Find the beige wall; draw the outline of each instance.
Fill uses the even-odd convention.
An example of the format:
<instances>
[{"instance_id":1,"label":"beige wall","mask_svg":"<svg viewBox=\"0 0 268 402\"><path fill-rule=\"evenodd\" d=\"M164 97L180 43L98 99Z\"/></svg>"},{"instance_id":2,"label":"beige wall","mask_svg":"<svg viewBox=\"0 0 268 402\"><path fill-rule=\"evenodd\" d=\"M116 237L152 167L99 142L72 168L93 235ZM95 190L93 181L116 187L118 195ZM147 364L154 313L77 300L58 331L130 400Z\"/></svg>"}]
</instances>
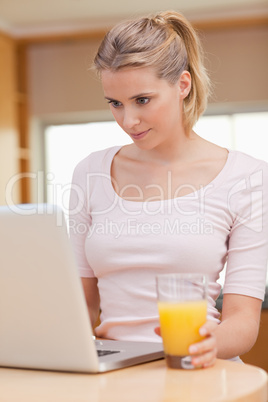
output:
<instances>
[{"instance_id":1,"label":"beige wall","mask_svg":"<svg viewBox=\"0 0 268 402\"><path fill-rule=\"evenodd\" d=\"M93 56L99 43L94 41L86 41L84 40L71 43L62 43L40 44L30 46L28 53L29 71L29 99L30 113L37 116L58 113L64 113L106 109L107 105L103 99L103 95L99 81L93 72L89 70Z\"/></svg>"},{"instance_id":2,"label":"beige wall","mask_svg":"<svg viewBox=\"0 0 268 402\"><path fill-rule=\"evenodd\" d=\"M268 76L267 72L268 60L268 27L253 27L249 28L244 28L225 30L212 31L208 32L204 35L204 46L207 53L208 61L207 65L211 73L211 77L215 85L215 97L214 102L246 102L263 101L268 100Z\"/></svg>"},{"instance_id":3,"label":"beige wall","mask_svg":"<svg viewBox=\"0 0 268 402\"><path fill-rule=\"evenodd\" d=\"M32 45L29 49L29 98L31 113L36 116L58 113L66 113L82 111L107 109L107 105L104 101L102 91L98 81L93 73L87 70L97 47L98 42L84 40L80 41ZM207 56L207 65L215 86L213 103L236 102L260 102L268 100L268 76L267 72L268 58L268 27L258 27L216 30L201 32L201 36Z\"/></svg>"}]
</instances>

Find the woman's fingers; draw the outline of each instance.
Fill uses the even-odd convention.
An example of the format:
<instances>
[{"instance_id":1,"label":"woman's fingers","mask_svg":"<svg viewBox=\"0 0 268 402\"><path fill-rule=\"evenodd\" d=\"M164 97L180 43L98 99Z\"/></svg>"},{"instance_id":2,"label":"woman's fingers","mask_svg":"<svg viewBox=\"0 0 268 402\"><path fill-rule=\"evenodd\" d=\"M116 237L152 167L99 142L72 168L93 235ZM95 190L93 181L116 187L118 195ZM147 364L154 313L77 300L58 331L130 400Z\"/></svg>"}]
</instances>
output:
<instances>
[{"instance_id":1,"label":"woman's fingers","mask_svg":"<svg viewBox=\"0 0 268 402\"><path fill-rule=\"evenodd\" d=\"M214 336L209 336L209 337L202 341L198 343L191 345L189 349L189 352L192 356L192 364L196 366L200 366L207 367L213 365L215 362L217 354L217 351L216 340Z\"/></svg>"},{"instance_id":2,"label":"woman's fingers","mask_svg":"<svg viewBox=\"0 0 268 402\"><path fill-rule=\"evenodd\" d=\"M212 321L208 321L200 328L199 332L201 336L206 336L213 333L216 329L218 326L218 324L216 322Z\"/></svg>"},{"instance_id":3,"label":"woman's fingers","mask_svg":"<svg viewBox=\"0 0 268 402\"><path fill-rule=\"evenodd\" d=\"M216 338L214 334L215 329L216 329L218 324L212 321L209 321L200 328L200 335L205 336L205 339L197 343L190 346L189 352L192 356L192 365L197 366L207 367L211 366L215 363L217 356L217 347Z\"/></svg>"},{"instance_id":4,"label":"woman's fingers","mask_svg":"<svg viewBox=\"0 0 268 402\"><path fill-rule=\"evenodd\" d=\"M214 334L215 329L217 328L218 324L212 321L207 321L200 329L200 335L204 337L203 341L190 345L189 352L192 357L192 364L197 367L209 367L214 365L217 357L217 347L216 338ZM160 327L155 327L154 332L159 336L161 336L161 332Z\"/></svg>"},{"instance_id":5,"label":"woman's fingers","mask_svg":"<svg viewBox=\"0 0 268 402\"><path fill-rule=\"evenodd\" d=\"M161 336L161 332L160 327L156 327L154 330L155 333L159 336Z\"/></svg>"},{"instance_id":6,"label":"woman's fingers","mask_svg":"<svg viewBox=\"0 0 268 402\"><path fill-rule=\"evenodd\" d=\"M193 356L192 359L192 364L196 367L205 367L203 368L209 367L214 365L216 361L216 356L214 352L213 351L209 351L211 352L208 352L199 356Z\"/></svg>"}]
</instances>

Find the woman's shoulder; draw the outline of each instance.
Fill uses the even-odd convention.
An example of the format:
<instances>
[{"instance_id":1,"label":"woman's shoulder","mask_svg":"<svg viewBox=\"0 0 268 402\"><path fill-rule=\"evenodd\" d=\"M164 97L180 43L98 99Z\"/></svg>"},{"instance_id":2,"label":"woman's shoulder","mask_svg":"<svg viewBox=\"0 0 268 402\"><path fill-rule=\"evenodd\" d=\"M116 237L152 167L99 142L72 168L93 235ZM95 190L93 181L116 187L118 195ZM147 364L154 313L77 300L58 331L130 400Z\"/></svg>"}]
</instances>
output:
<instances>
[{"instance_id":1,"label":"woman's shoulder","mask_svg":"<svg viewBox=\"0 0 268 402\"><path fill-rule=\"evenodd\" d=\"M261 170L262 170L268 174L268 163L265 161L243 152L235 150L229 150L230 159L235 167L236 172L239 174L244 175L248 175L256 171Z\"/></svg>"},{"instance_id":2,"label":"woman's shoulder","mask_svg":"<svg viewBox=\"0 0 268 402\"><path fill-rule=\"evenodd\" d=\"M84 170L88 171L88 170L92 171L92 169L95 170L99 170L101 167L104 161L108 161L113 159L114 155L120 150L121 146L112 146L114 147L109 147L104 149L95 151L89 154L84 158L80 161L78 163L76 166L75 170L80 170L78 171Z\"/></svg>"},{"instance_id":3,"label":"woman's shoulder","mask_svg":"<svg viewBox=\"0 0 268 402\"><path fill-rule=\"evenodd\" d=\"M222 169L211 183L211 189L215 190L216 187L219 191L215 192L224 197L228 194L245 189L251 190L250 189L257 186L261 186L268 189L268 163L262 160L243 152L235 150L228 149L228 153L227 160Z\"/></svg>"},{"instance_id":4,"label":"woman's shoulder","mask_svg":"<svg viewBox=\"0 0 268 402\"><path fill-rule=\"evenodd\" d=\"M225 182L228 187L229 191L229 195L236 193L241 193L241 196L246 198L245 194L253 191L257 191L257 189L264 192L268 197L268 163L262 160L243 152L234 150L229 150L229 163L228 168L225 172Z\"/></svg>"}]
</instances>

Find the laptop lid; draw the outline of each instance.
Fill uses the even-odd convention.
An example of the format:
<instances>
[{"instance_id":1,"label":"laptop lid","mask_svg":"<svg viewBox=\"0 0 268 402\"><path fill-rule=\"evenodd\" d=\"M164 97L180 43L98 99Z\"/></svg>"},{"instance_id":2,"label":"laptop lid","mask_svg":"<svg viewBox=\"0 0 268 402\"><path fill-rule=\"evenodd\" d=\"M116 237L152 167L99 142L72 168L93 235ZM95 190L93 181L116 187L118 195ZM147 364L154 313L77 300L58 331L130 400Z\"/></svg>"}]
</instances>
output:
<instances>
[{"instance_id":1,"label":"laptop lid","mask_svg":"<svg viewBox=\"0 0 268 402\"><path fill-rule=\"evenodd\" d=\"M45 204L29 204L10 207L0 207L0 242L1 246L0 261L0 366L53 370L88 372L95 373L115 369L164 357L161 343L105 341L97 341L97 346L101 349L118 352L98 357L81 282L76 269L73 255L70 245L63 213L59 207Z\"/></svg>"}]
</instances>

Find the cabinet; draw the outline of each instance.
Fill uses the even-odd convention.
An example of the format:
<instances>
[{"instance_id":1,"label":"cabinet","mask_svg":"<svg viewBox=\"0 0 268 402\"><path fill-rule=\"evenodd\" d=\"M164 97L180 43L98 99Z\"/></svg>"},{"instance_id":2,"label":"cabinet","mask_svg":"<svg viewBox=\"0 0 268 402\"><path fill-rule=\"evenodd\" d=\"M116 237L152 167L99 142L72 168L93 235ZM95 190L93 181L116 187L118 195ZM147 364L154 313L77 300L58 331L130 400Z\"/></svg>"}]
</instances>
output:
<instances>
[{"instance_id":1,"label":"cabinet","mask_svg":"<svg viewBox=\"0 0 268 402\"><path fill-rule=\"evenodd\" d=\"M5 34L0 33L0 205L10 203L16 203L20 202L19 163L19 136L17 112L18 96L17 96L16 48L15 42Z\"/></svg>"},{"instance_id":2,"label":"cabinet","mask_svg":"<svg viewBox=\"0 0 268 402\"><path fill-rule=\"evenodd\" d=\"M268 372L268 311L267 307L262 309L260 327L258 338L254 346L248 353L244 354L241 358L244 362L248 364L252 364L262 368Z\"/></svg>"}]
</instances>

